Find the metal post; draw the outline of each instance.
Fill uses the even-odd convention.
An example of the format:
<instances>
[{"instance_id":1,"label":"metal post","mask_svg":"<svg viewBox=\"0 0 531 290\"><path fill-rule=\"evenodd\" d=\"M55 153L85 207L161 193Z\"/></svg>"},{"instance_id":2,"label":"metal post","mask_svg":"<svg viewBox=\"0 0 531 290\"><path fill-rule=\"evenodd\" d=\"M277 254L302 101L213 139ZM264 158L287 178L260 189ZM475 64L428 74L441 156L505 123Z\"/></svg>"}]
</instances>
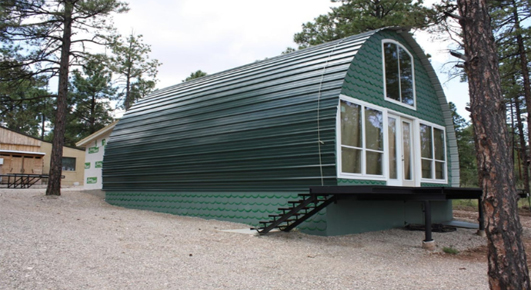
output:
<instances>
[{"instance_id":1,"label":"metal post","mask_svg":"<svg viewBox=\"0 0 531 290\"><path fill-rule=\"evenodd\" d=\"M433 241L432 237L432 233L431 228L432 228L431 217L431 205L430 201L424 201L425 221L425 238L424 242L428 242Z\"/></svg>"}]
</instances>

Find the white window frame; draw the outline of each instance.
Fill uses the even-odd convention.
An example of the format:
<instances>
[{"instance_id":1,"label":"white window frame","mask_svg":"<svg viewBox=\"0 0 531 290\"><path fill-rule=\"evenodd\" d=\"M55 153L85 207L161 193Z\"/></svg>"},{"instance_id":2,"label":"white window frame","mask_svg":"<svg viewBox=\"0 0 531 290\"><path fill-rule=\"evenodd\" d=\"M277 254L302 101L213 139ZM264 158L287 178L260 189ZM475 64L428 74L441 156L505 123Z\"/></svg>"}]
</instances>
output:
<instances>
[{"instance_id":1,"label":"white window frame","mask_svg":"<svg viewBox=\"0 0 531 290\"><path fill-rule=\"evenodd\" d=\"M350 97L341 94L337 106L336 129L336 149L337 155L336 160L337 178L364 180L379 180L388 182L391 180L389 176L389 150L388 121L389 114L402 117L411 120L412 128L413 153L418 152L418 156L414 156L414 160L415 170L413 171L416 187L423 183L448 184L448 170L449 162L447 154L447 144L446 127L429 122L398 112L366 102ZM365 132L365 108L377 110L382 112L383 124L383 157L382 165L383 175L377 175L365 174L366 170L366 158L365 153L367 150L365 147L365 135L362 138L363 142L361 158L362 173L354 173L342 172L341 115L341 100L353 103L362 106L362 117L363 135ZM432 139L433 137L433 127L443 131L444 141L443 139L445 157L444 166L444 179L432 179L422 178L422 159L421 152L420 125L426 125L432 127ZM432 146L435 146L434 142L432 140ZM435 163L432 160L432 168Z\"/></svg>"},{"instance_id":2,"label":"white window frame","mask_svg":"<svg viewBox=\"0 0 531 290\"><path fill-rule=\"evenodd\" d=\"M417 138L419 140L418 145L418 152L420 152L418 168L420 171L421 182L430 183L439 183L444 184L448 183L448 164L447 147L447 143L446 128L442 126L433 123L420 120L417 126L419 132ZM435 153L434 128L438 129L443 131L443 146L444 158L445 158L443 167L444 171L444 179L435 179L435 162L437 161L434 156L432 158L428 158L422 157L421 148L420 126L423 125L431 127L431 131L432 155L436 154ZM422 160L431 160L431 164L432 178L424 178L422 175Z\"/></svg>"},{"instance_id":3,"label":"white window frame","mask_svg":"<svg viewBox=\"0 0 531 290\"><path fill-rule=\"evenodd\" d=\"M387 126L387 110L384 108L343 95L340 95L340 98L337 109L336 128L336 149L338 153L337 160L337 174L338 178L369 180L380 180L384 181L388 180L388 150L386 149L388 145L388 133L385 126ZM361 158L361 168L362 173L354 173L342 172L342 149L343 145L341 143L341 100L353 103L362 107L362 128L363 132L362 141L362 147L358 148L362 151ZM365 148L365 108L373 109L382 112L383 143L382 170L383 174L381 175L366 174L366 152L380 152Z\"/></svg>"},{"instance_id":4,"label":"white window frame","mask_svg":"<svg viewBox=\"0 0 531 290\"><path fill-rule=\"evenodd\" d=\"M407 48L406 48L400 43L395 40L391 39L383 39L381 47L382 49L382 60L383 76L383 80L384 96L385 100L402 106L411 109L416 110L417 99L416 92L416 87L415 66L414 62L415 60L412 55ZM386 77L385 54L385 43L391 43L395 44L404 50L411 57L411 61L413 81L413 106L407 104L387 97L387 82ZM402 91L400 87L400 94L402 94ZM400 81L399 84L400 86Z\"/></svg>"}]
</instances>

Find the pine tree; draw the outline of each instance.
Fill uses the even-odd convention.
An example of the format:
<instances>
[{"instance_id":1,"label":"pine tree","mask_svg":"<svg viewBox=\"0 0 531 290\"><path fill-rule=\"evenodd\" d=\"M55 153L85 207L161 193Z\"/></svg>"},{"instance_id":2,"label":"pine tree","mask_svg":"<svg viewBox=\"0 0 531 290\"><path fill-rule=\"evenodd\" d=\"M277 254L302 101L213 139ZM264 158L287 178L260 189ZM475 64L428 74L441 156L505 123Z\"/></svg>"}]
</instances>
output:
<instances>
[{"instance_id":1,"label":"pine tree","mask_svg":"<svg viewBox=\"0 0 531 290\"><path fill-rule=\"evenodd\" d=\"M124 39L117 36L111 46L114 56L110 59L111 68L118 76L118 81L120 84L121 89L119 93L119 97L122 101L122 106L126 111L133 105L135 101L142 98L155 88L156 80L156 76L158 72L158 67L162 64L155 59L149 59L149 54L151 51L150 46L143 43L142 35L136 35L132 34Z\"/></svg>"},{"instance_id":2,"label":"pine tree","mask_svg":"<svg viewBox=\"0 0 531 290\"><path fill-rule=\"evenodd\" d=\"M17 49L17 62L10 63L16 68L24 68L19 71L28 72L26 77L34 75L58 76L58 82L55 117L49 180L46 195L60 195L61 181L62 155L68 108L68 92L69 74L71 65L80 63L88 55L84 48L90 44L105 44L105 39L101 33L112 31L112 27L108 21L111 13L127 11L127 4L116 0L11 0L0 2L0 37L4 43L4 47L8 44L18 48L24 45L24 49ZM84 35L95 35L91 38L76 38L82 31ZM1 66L9 63L2 61ZM0 70L7 69L4 65Z\"/></svg>"},{"instance_id":3,"label":"pine tree","mask_svg":"<svg viewBox=\"0 0 531 290\"><path fill-rule=\"evenodd\" d=\"M342 6L330 8L332 11L326 14L318 16L313 22L308 22L302 25L302 31L294 35L294 41L299 45L299 49L343 38L379 28L391 26L400 26L416 28L425 28L434 21L435 11L422 5L423 0L331 0L332 3L342 3Z\"/></svg>"},{"instance_id":4,"label":"pine tree","mask_svg":"<svg viewBox=\"0 0 531 290\"><path fill-rule=\"evenodd\" d=\"M508 140L508 135L506 127L506 110L502 93L498 62L498 57L489 14L489 7L486 0L457 0L458 15L452 15L458 20L462 28L463 42L465 54L459 56L464 62L464 68L468 78L471 103L471 116L476 138L476 148L478 163L478 170L480 186L483 190L481 205L486 217L486 230L488 242L488 268L489 284L491 289L531 289L524 245L521 238L522 230L518 213L517 202L518 197L515 186Z\"/></svg>"}]
</instances>

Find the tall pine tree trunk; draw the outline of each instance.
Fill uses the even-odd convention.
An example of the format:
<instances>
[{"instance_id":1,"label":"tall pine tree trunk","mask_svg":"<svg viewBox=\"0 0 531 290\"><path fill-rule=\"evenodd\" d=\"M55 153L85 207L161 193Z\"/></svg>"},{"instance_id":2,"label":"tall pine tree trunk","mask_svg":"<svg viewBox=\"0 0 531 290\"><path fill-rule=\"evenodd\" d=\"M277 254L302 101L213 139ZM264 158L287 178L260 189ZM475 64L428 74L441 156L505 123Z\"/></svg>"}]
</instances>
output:
<instances>
[{"instance_id":1,"label":"tall pine tree trunk","mask_svg":"<svg viewBox=\"0 0 531 290\"><path fill-rule=\"evenodd\" d=\"M518 12L518 3L514 0L512 1L513 7L514 28L516 32L516 36L518 47L518 53L520 57L520 67L522 75L523 82L524 88L523 86L524 91L525 101L528 111L531 107L531 85L529 75L528 62L524 40L521 30L520 20L520 16ZM528 128L531 128L531 118L527 118ZM526 186L529 188L529 185Z\"/></svg>"},{"instance_id":2,"label":"tall pine tree trunk","mask_svg":"<svg viewBox=\"0 0 531 290\"><path fill-rule=\"evenodd\" d=\"M524 247L521 239L522 231L517 208L517 193L515 187L509 147L508 136L506 125L506 112L501 89L496 48L490 24L490 18L486 0L457 0L460 17L459 23L462 27L465 52L465 69L468 77L471 102L471 116L475 134L477 139L476 143L479 179L483 192L481 203L486 219L486 230L488 241L488 271L490 289L531 289Z\"/></svg>"},{"instance_id":3,"label":"tall pine tree trunk","mask_svg":"<svg viewBox=\"0 0 531 290\"><path fill-rule=\"evenodd\" d=\"M517 123L518 132L520 147L520 155L523 162L517 166L522 166L524 187L524 191L529 193L530 188L529 185L529 169L527 153L527 145L525 140L525 136L523 128L523 124L521 116L520 103L519 96L515 96L515 103Z\"/></svg>"},{"instance_id":4,"label":"tall pine tree trunk","mask_svg":"<svg viewBox=\"0 0 531 290\"><path fill-rule=\"evenodd\" d=\"M52 144L51 161L50 165L49 180L47 188L46 195L61 195L61 185L62 163L63 147L65 142L64 137L66 125L67 103L69 65L69 61L71 42L73 5L71 0L64 1L65 8L63 13L64 21L63 23L64 27L62 39L61 57L60 61L59 76L56 117L54 125L54 134Z\"/></svg>"}]
</instances>

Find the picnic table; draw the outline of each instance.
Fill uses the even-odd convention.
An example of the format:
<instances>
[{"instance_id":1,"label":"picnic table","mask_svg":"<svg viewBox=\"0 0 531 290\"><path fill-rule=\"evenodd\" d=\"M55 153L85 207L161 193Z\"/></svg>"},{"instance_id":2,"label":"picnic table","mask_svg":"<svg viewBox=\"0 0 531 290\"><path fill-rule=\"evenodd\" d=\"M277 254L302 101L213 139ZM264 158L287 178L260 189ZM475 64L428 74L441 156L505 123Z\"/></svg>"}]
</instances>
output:
<instances>
[{"instance_id":1,"label":"picnic table","mask_svg":"<svg viewBox=\"0 0 531 290\"><path fill-rule=\"evenodd\" d=\"M7 187L10 188L29 188L40 180L44 178L48 178L50 176L46 174L30 174L18 173L14 173L12 174L8 174L0 175L0 179L2 184L3 184L7 183ZM3 179L7 176L7 182Z\"/></svg>"}]
</instances>

